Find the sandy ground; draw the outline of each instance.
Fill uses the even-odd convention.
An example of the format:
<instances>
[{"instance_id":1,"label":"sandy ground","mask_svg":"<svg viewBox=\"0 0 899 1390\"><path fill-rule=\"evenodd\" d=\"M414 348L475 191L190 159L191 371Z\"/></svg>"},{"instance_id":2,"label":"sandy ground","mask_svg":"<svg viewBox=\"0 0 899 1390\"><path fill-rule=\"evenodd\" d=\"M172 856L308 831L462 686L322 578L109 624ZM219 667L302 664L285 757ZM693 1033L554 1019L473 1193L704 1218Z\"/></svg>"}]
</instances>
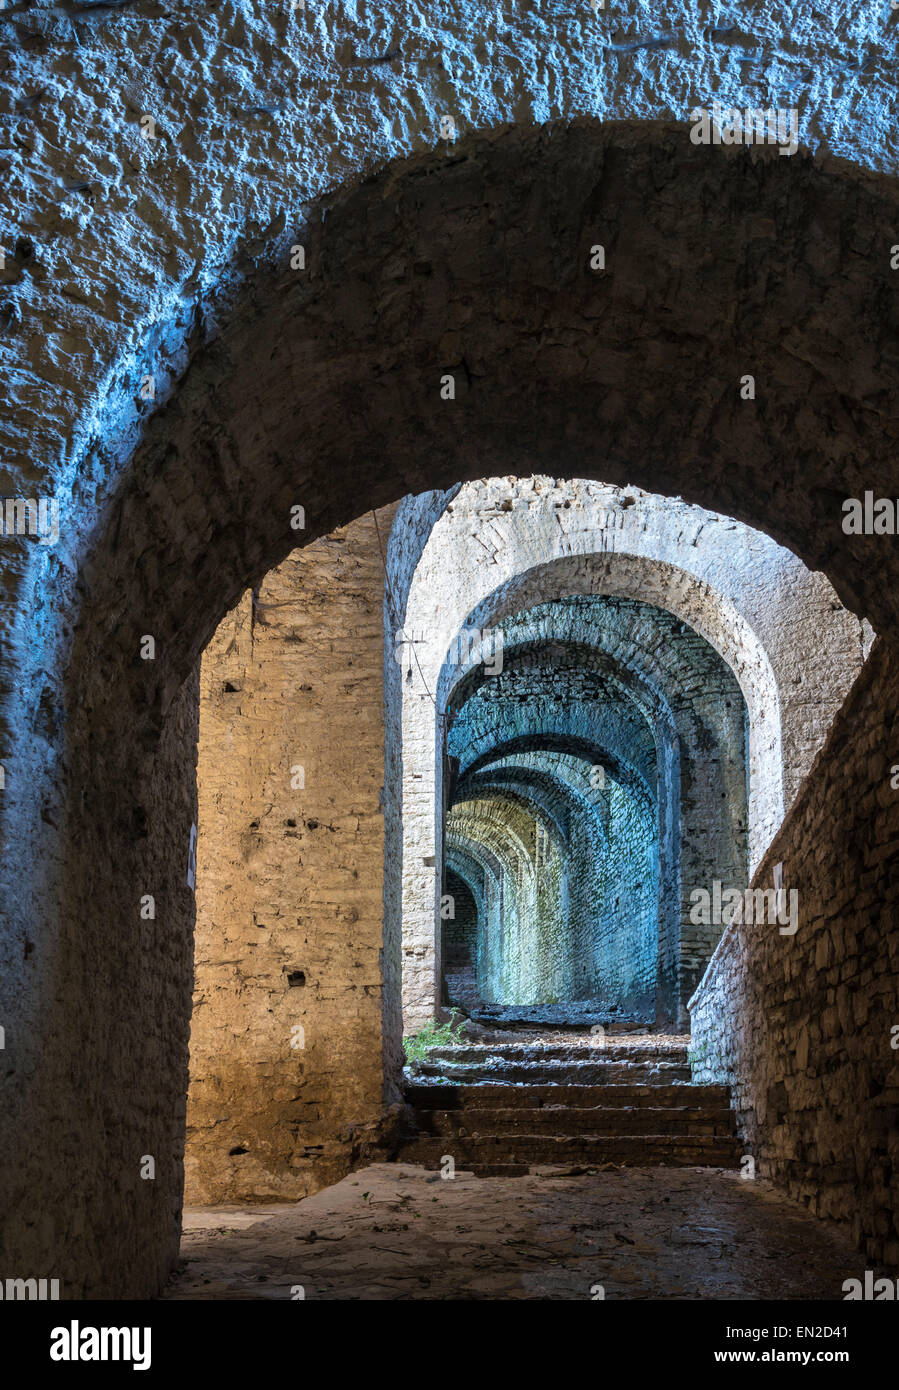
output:
<instances>
[{"instance_id":1,"label":"sandy ground","mask_svg":"<svg viewBox=\"0 0 899 1390\"><path fill-rule=\"evenodd\" d=\"M596 1298L640 1300L842 1299L843 1279L863 1276L866 1261L840 1234L779 1196L767 1183L721 1169L611 1168L591 1175L564 1169L536 1170L524 1178L478 1178L459 1172L451 1181L413 1165L380 1164L356 1172L334 1186L296 1204L185 1209L181 1267L163 1296L167 1299L490 1300Z\"/></svg>"}]
</instances>

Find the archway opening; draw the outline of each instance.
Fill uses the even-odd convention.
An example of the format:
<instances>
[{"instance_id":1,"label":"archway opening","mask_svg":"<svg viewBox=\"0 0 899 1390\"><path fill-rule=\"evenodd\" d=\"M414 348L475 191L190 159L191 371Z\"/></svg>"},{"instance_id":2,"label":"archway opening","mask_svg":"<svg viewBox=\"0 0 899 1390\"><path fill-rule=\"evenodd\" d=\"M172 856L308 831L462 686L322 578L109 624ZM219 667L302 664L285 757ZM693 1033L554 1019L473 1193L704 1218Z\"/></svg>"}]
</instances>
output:
<instances>
[{"instance_id":1,"label":"archway opening","mask_svg":"<svg viewBox=\"0 0 899 1390\"><path fill-rule=\"evenodd\" d=\"M439 490L492 471L557 468L619 484L616 513L649 514L626 480L691 500L673 505L692 529L682 548L702 552L709 507L724 529L750 522L802 555L821 604L834 599L833 627L819 661L834 678L819 681L815 608L807 623L737 647L736 673L750 709L750 863L767 876L769 840L797 796L867 649L818 567L856 614L868 614L893 641L896 621L895 550L879 536L842 530L845 497L896 495L893 365L894 314L879 230L895 222L895 192L888 182L833 167L691 148L684 129L611 128L584 121L569 128L474 139L451 162L425 157L333 198L308 239L309 278L300 284L285 264L252 270L214 344L185 343L186 375L126 439L116 425L128 373L111 390L106 436L85 449L79 513L64 562L10 570L17 588L28 570L29 647L10 714L21 749L4 806L16 819L9 863L29 865L11 951L9 1026L27 1039L12 1111L29 1148L21 1164L61 1211L71 1184L45 1141L61 1111L78 1168L79 1222L60 1226L58 1247L21 1212L14 1232L35 1268L54 1249L66 1271L81 1269L80 1229L95 1248L122 1252L78 1287L155 1289L177 1243L194 901L183 872L195 816L191 671L225 610L297 544L291 518L305 507L309 537L322 537L360 511L410 493L404 562L414 572L427 529L416 522L453 500ZM409 1008L433 1010L439 994L435 809L442 795L433 721L424 728L428 757L418 762L431 829L404 855L404 820L388 802L388 862L406 878L388 883L377 989L394 1016L382 1039L383 1075L398 1074L400 973L411 975ZM777 1101L811 1044L791 1020L755 1069L747 1059L746 1096L771 1102L771 1160L787 1173L814 1147L799 1118L785 1142ZM574 559L586 584L615 583L642 551L625 551L620 569L563 528L563 500L537 501L572 545L568 555L541 555L535 569ZM715 597L720 639L764 624L764 612L738 611L724 565L718 573L680 569ZM745 295L748 271L771 249L771 227L797 251L778 263L780 292L762 304ZM464 598L466 614L505 582L501 517L474 528L497 581ZM131 1155L150 1149L170 1156L154 1190L127 1186ZM776 730L752 720L752 693L773 688L780 708ZM412 746L390 726L385 798ZM750 338L761 390L751 403L737 391ZM809 973L830 929L825 908L815 905ZM594 276L588 261L601 223L609 272ZM452 408L443 411L436 363L457 379ZM67 1089L72 1051L85 1059L83 1096ZM782 772L753 814L761 764ZM882 811L870 770L857 768L873 818ZM154 897L166 937L137 914L145 896ZM421 917L399 911L405 891L430 901ZM819 247L842 271L821 288ZM852 1054L852 1078L868 1093L866 1062ZM130 1097L110 1126L105 1095ZM874 229L865 255L856 253L856 226ZM741 575L748 593L766 536ZM709 248L686 274L683 246ZM824 1058L814 1094L830 1105ZM828 882L841 885L839 866L828 860ZM830 1021L822 984L814 1006ZM137 1243L148 1253L138 1269L130 1256ZM801 842L789 842L811 880ZM149 627L157 654L140 651ZM880 1242L873 1210L863 1224ZM886 656L876 678L890 684Z\"/></svg>"},{"instance_id":2,"label":"archway opening","mask_svg":"<svg viewBox=\"0 0 899 1390\"><path fill-rule=\"evenodd\" d=\"M443 722L445 751L453 770L444 827L444 865L459 854L478 879L479 916L474 964L481 1005L473 1015L527 1019L624 1027L684 1025L688 1000L719 938L710 932L703 939L689 920L690 891L715 876L730 887L747 881L748 719L745 702L732 672L709 644L673 614L630 598L572 596L507 616L499 626L468 641L474 662L452 690ZM445 882L440 917L453 913L454 899ZM451 1005L457 998L444 960L444 994Z\"/></svg>"}]
</instances>

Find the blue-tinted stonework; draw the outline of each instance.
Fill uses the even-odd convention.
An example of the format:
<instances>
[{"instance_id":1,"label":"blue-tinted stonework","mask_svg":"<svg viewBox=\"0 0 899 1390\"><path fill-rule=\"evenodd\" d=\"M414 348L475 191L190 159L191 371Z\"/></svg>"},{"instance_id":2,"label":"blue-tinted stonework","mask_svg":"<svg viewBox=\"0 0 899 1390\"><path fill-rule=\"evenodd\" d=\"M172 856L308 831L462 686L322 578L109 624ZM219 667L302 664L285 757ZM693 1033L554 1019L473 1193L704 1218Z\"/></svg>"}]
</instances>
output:
<instances>
[{"instance_id":1,"label":"blue-tinted stonework","mask_svg":"<svg viewBox=\"0 0 899 1390\"><path fill-rule=\"evenodd\" d=\"M447 863L468 883L479 910L475 963L480 994L488 1002L524 1005L588 1000L651 1020L676 1017L721 934L689 923L689 893L715 874L737 884L746 878L746 708L734 675L708 643L670 613L629 599L574 597L535 608L502 622L502 671L477 667L459 684L449 707L447 752L458 764L446 827Z\"/></svg>"}]
</instances>

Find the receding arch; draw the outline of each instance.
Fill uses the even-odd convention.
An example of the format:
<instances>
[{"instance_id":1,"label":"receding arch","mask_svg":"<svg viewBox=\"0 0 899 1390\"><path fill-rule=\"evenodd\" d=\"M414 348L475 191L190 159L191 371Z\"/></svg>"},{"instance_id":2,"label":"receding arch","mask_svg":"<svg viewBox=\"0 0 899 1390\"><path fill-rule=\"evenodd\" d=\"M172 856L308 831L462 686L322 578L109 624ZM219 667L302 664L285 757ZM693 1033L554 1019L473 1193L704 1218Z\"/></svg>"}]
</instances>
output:
<instances>
[{"instance_id":1,"label":"receding arch","mask_svg":"<svg viewBox=\"0 0 899 1390\"><path fill-rule=\"evenodd\" d=\"M699 943L689 919L689 891L717 872L728 882L743 883L747 871L745 766L742 752L734 764L730 741L744 739L743 704L735 677L711 648L684 624L640 601L581 595L516 611L521 597L545 597L545 590L531 585L531 570L503 587L503 606L495 613L488 599L473 621L501 622L503 673L492 675L482 656L492 642L467 644L465 657L445 662L437 684L441 707L445 702L448 746L458 765L458 787L468 791L473 778L510 755L539 747L583 756L580 792L589 788L590 764L603 763L653 803L658 851L657 922L659 974L656 982L655 1021L686 1023L686 1003L714 941ZM404 874L403 933L418 949L406 954L403 1007L409 1024L442 968L424 947L433 917L432 890L425 881L419 894ZM538 697L541 678L549 681L546 691L574 676L587 702L576 705ZM503 705L502 687L519 670L539 707L525 708L510 686L511 709ZM723 703L714 716L710 705L697 723L688 689L696 681ZM413 843L422 832L413 806L406 805L407 833ZM723 797L696 796L697 777L709 788L714 780ZM478 690L491 695L471 720L472 698ZM713 772L708 750L721 746L721 770ZM435 771L440 805L442 753L439 745ZM441 846L439 825L433 851L439 865ZM525 724L519 734L513 732L519 713ZM696 949L685 954L682 943L689 939ZM436 951L438 939L432 924L430 938ZM538 675L545 660L549 662L545 677Z\"/></svg>"}]
</instances>

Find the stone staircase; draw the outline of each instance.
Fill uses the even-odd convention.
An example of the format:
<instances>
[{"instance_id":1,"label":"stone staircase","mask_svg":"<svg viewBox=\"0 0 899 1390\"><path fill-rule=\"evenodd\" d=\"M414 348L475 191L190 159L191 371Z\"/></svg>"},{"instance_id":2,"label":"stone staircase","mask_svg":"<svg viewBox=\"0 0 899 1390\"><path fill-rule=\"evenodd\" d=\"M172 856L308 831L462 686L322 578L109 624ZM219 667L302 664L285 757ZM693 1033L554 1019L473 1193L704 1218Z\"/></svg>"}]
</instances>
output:
<instances>
[{"instance_id":1,"label":"stone staircase","mask_svg":"<svg viewBox=\"0 0 899 1390\"><path fill-rule=\"evenodd\" d=\"M432 1048L405 1089L412 1116L411 1128L401 1144L397 1159L437 1169L446 1155L452 1155L456 1167L483 1176L518 1176L537 1166L562 1165L583 1168L656 1165L738 1167L740 1151L727 1087L692 1085L685 1040L608 1040L601 1046L555 1042L494 1042Z\"/></svg>"}]
</instances>

